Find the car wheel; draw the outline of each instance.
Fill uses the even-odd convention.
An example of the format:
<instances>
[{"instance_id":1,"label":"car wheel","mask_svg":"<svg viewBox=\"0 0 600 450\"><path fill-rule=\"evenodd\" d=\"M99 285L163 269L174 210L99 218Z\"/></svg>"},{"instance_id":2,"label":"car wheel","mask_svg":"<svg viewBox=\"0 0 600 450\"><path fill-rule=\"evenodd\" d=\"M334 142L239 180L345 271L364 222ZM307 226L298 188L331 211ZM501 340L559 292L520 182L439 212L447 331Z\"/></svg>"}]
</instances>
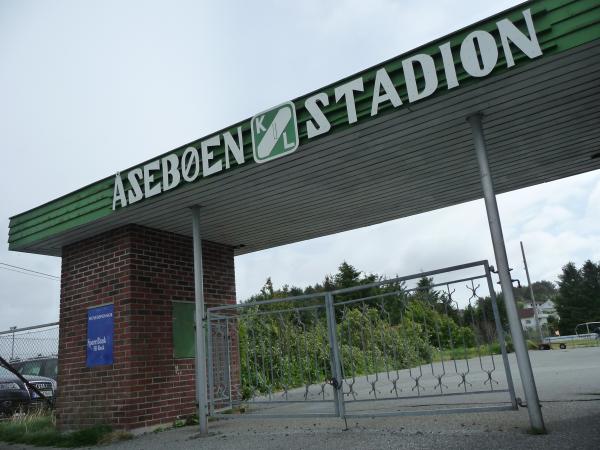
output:
<instances>
[{"instance_id":1,"label":"car wheel","mask_svg":"<svg viewBox=\"0 0 600 450\"><path fill-rule=\"evenodd\" d=\"M560 349L566 349L566 344L562 343L559 345Z\"/></svg>"}]
</instances>

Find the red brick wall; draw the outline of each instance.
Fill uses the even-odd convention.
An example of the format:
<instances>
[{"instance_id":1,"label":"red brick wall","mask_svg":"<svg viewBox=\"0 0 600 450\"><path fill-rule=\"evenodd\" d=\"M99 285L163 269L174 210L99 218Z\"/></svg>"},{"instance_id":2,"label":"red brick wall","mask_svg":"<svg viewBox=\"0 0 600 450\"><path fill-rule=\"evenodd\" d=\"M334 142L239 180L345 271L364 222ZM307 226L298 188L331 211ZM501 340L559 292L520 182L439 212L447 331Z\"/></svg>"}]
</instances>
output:
<instances>
[{"instance_id":1,"label":"red brick wall","mask_svg":"<svg viewBox=\"0 0 600 450\"><path fill-rule=\"evenodd\" d=\"M194 301L193 254L191 238L135 225L129 225L63 248L62 259L57 413L59 424L64 430L102 423L112 424L116 428L138 428L169 422L178 417L195 413L194 359L174 359L172 336L172 301ZM235 303L235 283L232 247L203 241L204 292L207 306ZM106 303L114 303L114 365L86 368L87 308ZM234 357L234 374L239 377L239 361Z\"/></svg>"}]
</instances>

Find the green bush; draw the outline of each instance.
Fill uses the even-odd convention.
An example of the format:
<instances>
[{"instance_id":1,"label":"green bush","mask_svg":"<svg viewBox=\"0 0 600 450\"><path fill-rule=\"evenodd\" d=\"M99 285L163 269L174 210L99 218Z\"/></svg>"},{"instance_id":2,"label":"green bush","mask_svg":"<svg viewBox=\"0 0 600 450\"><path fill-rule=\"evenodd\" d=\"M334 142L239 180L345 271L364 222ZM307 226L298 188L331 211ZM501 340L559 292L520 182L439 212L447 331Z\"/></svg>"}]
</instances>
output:
<instances>
[{"instance_id":1,"label":"green bush","mask_svg":"<svg viewBox=\"0 0 600 450\"><path fill-rule=\"evenodd\" d=\"M479 355L500 354L500 349L495 337L495 325L487 322L477 327L457 309L449 316L447 306L419 297L397 296L369 304L362 302L335 306L336 332L341 354L343 377L347 378L380 372L404 369L439 360L471 358ZM298 387L329 382L331 377L331 359L327 326L321 299L304 302L302 311L294 309L297 305L290 302L276 303L245 308L241 311L238 322L241 365L242 399ZM508 352L513 347L507 342Z\"/></svg>"},{"instance_id":2,"label":"green bush","mask_svg":"<svg viewBox=\"0 0 600 450\"><path fill-rule=\"evenodd\" d=\"M100 425L66 433L62 433L56 428L55 419L52 413L42 411L28 414L24 416L18 416L6 421L0 423L0 441L11 443L17 443L41 446L70 447L76 447L96 445L102 442L105 437L111 433L111 427L104 425Z\"/></svg>"},{"instance_id":3,"label":"green bush","mask_svg":"<svg viewBox=\"0 0 600 450\"><path fill-rule=\"evenodd\" d=\"M239 322L240 352L242 376L242 395L245 400L255 395L312 384L326 383L331 376L329 340L325 319L310 315L306 316L278 314L257 315L255 309L244 312ZM354 307L345 309L338 321L336 330L341 349L342 368L344 377L358 376L388 370L397 370L415 366L431 360L435 348L423 332L424 326L406 318L396 325L391 324L388 317L378 308ZM470 340L469 329L462 330L454 324L453 332L462 333ZM435 318L441 320L442 316L436 313Z\"/></svg>"}]
</instances>

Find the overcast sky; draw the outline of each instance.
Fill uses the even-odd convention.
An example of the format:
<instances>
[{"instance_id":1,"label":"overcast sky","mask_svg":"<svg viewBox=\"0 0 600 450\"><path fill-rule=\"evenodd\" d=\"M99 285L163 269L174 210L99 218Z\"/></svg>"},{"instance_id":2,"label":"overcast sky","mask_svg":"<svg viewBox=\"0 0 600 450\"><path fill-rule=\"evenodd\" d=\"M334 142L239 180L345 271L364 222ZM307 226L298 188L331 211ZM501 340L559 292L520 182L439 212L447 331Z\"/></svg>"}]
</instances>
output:
<instances>
[{"instance_id":1,"label":"overcast sky","mask_svg":"<svg viewBox=\"0 0 600 450\"><path fill-rule=\"evenodd\" d=\"M128 167L406 51L519 3L514 0L498 0L493 2L444 0L412 1L361 0L259 1L52 1L0 0L0 149L2 156L0 219L4 236L0 249L0 262L60 275L60 259L7 251L8 218ZM483 202L478 201L340 234L236 257L237 297L243 300L260 289L268 275L277 287L286 284L302 286L319 282L345 259L363 271L392 276L493 257ZM600 260L600 174L595 172L499 196L510 263L517 278L524 279L518 241L524 240L533 279L555 280L563 265L568 261ZM0 331L14 325L25 326L58 320L59 282L0 270Z\"/></svg>"}]
</instances>

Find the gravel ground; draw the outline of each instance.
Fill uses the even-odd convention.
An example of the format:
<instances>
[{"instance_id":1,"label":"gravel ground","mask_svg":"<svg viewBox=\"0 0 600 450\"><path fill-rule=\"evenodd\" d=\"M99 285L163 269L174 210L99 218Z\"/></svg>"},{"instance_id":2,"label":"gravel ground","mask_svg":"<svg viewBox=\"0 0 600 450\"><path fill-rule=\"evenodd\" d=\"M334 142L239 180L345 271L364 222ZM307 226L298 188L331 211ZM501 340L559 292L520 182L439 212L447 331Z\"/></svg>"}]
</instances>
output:
<instances>
[{"instance_id":1,"label":"gravel ground","mask_svg":"<svg viewBox=\"0 0 600 450\"><path fill-rule=\"evenodd\" d=\"M600 449L600 347L559 351L530 352L548 432L548 435L533 435L528 433L528 418L526 408L512 411L412 417L392 417L349 420L347 431L341 419L284 419L272 420L252 418L213 421L209 423L210 432L209 436L200 436L194 426L141 435L132 440L101 447L105 449L126 450L231 449L418 449L435 448L452 449L479 448L494 449ZM33 447L14 445L5 448L14 450L29 449ZM514 376L518 395L522 397L518 376ZM510 364L515 366L513 357Z\"/></svg>"}]
</instances>

